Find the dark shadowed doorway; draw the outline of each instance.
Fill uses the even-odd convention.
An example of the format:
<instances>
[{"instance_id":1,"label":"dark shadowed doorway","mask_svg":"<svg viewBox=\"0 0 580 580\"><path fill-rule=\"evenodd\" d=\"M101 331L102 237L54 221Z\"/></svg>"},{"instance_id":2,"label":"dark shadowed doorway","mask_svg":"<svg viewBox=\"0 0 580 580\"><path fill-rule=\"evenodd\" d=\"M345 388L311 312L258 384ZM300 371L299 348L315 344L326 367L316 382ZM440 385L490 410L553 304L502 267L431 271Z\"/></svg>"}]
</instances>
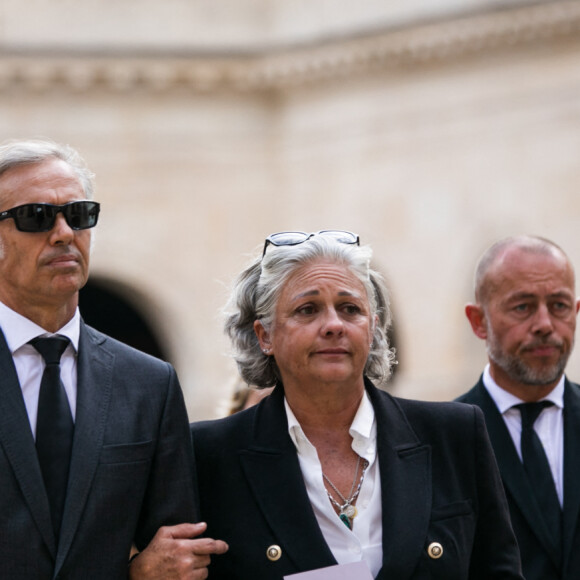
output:
<instances>
[{"instance_id":1,"label":"dark shadowed doorway","mask_svg":"<svg viewBox=\"0 0 580 580\"><path fill-rule=\"evenodd\" d=\"M140 311L123 296L127 294L122 294L103 281L89 279L85 287L80 291L79 308L84 321L91 326L110 336L149 354L165 360L169 360L167 352L161 347L160 343L153 330Z\"/></svg>"}]
</instances>

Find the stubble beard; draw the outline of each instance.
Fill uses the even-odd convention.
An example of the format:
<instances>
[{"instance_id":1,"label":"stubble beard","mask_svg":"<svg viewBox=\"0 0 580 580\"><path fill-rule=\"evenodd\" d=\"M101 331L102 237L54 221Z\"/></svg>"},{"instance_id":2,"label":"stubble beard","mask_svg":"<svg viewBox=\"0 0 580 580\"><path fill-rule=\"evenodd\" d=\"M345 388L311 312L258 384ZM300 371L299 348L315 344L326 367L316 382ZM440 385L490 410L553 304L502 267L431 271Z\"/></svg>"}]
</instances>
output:
<instances>
[{"instance_id":1,"label":"stubble beard","mask_svg":"<svg viewBox=\"0 0 580 580\"><path fill-rule=\"evenodd\" d=\"M535 368L530 366L517 354L510 354L503 351L491 328L487 328L487 350L488 356L498 367L502 369L511 380L527 385L540 386L545 386L557 382L564 372L573 344L567 352L563 350L563 344L558 345L561 354L556 362L552 365ZM546 343L554 345L554 342L545 341Z\"/></svg>"}]
</instances>

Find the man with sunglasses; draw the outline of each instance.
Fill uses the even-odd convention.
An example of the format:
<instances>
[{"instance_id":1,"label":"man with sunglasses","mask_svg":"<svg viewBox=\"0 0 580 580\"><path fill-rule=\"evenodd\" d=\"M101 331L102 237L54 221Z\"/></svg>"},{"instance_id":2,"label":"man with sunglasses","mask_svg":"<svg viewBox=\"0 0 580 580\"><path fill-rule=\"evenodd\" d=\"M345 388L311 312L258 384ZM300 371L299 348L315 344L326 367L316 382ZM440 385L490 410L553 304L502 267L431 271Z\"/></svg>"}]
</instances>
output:
<instances>
[{"instance_id":1,"label":"man with sunglasses","mask_svg":"<svg viewBox=\"0 0 580 580\"><path fill-rule=\"evenodd\" d=\"M88 277L92 228L97 224L100 207L92 198L94 178L76 151L49 141L20 141L0 145L0 578L8 580L97 579L160 578L153 566L163 554L164 577L206 578L209 555L227 550L225 543L198 537L205 529L204 524L180 523L195 521L193 470L187 415L176 373L171 366L120 343L85 325L78 311L78 294ZM129 563L130 549L142 551Z\"/></svg>"}]
</instances>

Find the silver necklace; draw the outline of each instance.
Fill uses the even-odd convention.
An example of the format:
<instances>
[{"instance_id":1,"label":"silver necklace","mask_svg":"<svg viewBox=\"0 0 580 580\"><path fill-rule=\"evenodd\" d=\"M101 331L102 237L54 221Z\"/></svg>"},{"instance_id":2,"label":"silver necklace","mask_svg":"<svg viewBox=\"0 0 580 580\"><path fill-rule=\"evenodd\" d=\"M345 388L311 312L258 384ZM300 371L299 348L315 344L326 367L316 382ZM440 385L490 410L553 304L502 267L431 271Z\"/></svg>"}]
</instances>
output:
<instances>
[{"instance_id":1,"label":"silver necklace","mask_svg":"<svg viewBox=\"0 0 580 580\"><path fill-rule=\"evenodd\" d=\"M339 517L344 524L350 529L352 529L352 520L358 513L357 509L353 504L358 496L362 485L369 462L365 458L363 465L361 474L357 487L356 483L361 461L361 457L359 455L356 467L352 486L348 498L345 498L323 471L322 474L324 479L338 496L343 503L342 505L337 502L329 491L326 489L327 494L331 502L339 511Z\"/></svg>"}]
</instances>

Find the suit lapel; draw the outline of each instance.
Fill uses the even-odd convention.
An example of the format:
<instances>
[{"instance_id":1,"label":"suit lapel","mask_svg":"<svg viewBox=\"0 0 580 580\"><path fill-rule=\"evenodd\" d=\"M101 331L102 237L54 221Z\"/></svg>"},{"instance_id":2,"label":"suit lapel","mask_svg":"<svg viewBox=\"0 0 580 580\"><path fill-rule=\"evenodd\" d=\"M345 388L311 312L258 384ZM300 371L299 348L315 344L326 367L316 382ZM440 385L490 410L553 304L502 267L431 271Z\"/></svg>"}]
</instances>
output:
<instances>
[{"instance_id":1,"label":"suit lapel","mask_svg":"<svg viewBox=\"0 0 580 580\"><path fill-rule=\"evenodd\" d=\"M254 444L241 455L242 465L257 502L265 518L280 538L281 545L286 546L287 555L299 570L308 570L337 564L321 532L307 495L295 449L287 431L287 422L283 406L283 389L277 388L272 395L261 404L256 413ZM368 381L367 386L377 417L377 436L383 507L383 568L377 578L394 577L401 578L410 577L420 556L428 527L431 510L431 482L430 447L421 444L407 422L402 411L390 397L384 396ZM400 498L424 498L406 504ZM292 509L288 509L288 501L292 501Z\"/></svg>"},{"instance_id":2,"label":"suit lapel","mask_svg":"<svg viewBox=\"0 0 580 580\"><path fill-rule=\"evenodd\" d=\"M103 441L108 414L111 395L114 356L103 347L104 337L96 334L81 321L77 373L77 405L74 436L67 499L63 519L56 566L56 572L58 573L74 539L96 470Z\"/></svg>"},{"instance_id":3,"label":"suit lapel","mask_svg":"<svg viewBox=\"0 0 580 580\"><path fill-rule=\"evenodd\" d=\"M0 443L13 470L20 487L23 496L29 508L33 518L42 536L52 555L56 554L56 544L50 517L50 509L37 457L35 444L17 375L11 355L2 332L0 332Z\"/></svg>"},{"instance_id":4,"label":"suit lapel","mask_svg":"<svg viewBox=\"0 0 580 580\"><path fill-rule=\"evenodd\" d=\"M561 564L561 560L558 548L553 544L552 539L543 519L537 502L532 489L503 418L493 400L485 388L481 379L471 393L468 402L477 404L484 412L488 431L504 484L511 496L512 502L516 504L553 561L554 565L559 568Z\"/></svg>"},{"instance_id":5,"label":"suit lapel","mask_svg":"<svg viewBox=\"0 0 580 580\"><path fill-rule=\"evenodd\" d=\"M567 561L571 553L573 539L578 525L580 510L580 487L578 483L580 476L580 467L578 459L580 455L580 391L577 385L572 384L566 378L564 396L564 499L563 522L563 570L567 570Z\"/></svg>"},{"instance_id":6,"label":"suit lapel","mask_svg":"<svg viewBox=\"0 0 580 580\"><path fill-rule=\"evenodd\" d=\"M403 411L393 399L367 382L367 389L374 407L377 420L377 444L382 492L383 566L376 580L391 578L410 578L422 552L431 514L431 491L432 479L430 446L421 443L408 423Z\"/></svg>"},{"instance_id":7,"label":"suit lapel","mask_svg":"<svg viewBox=\"0 0 580 580\"><path fill-rule=\"evenodd\" d=\"M294 564L298 570L308 570L337 564L320 530L309 500L302 476L295 448L288 434L283 399L283 388L277 387L271 396L262 402L255 415L253 444L241 453L241 461L248 483L252 489L258 505L271 529L276 530L276 534L288 557ZM288 502L292 503L289 510Z\"/></svg>"}]
</instances>

